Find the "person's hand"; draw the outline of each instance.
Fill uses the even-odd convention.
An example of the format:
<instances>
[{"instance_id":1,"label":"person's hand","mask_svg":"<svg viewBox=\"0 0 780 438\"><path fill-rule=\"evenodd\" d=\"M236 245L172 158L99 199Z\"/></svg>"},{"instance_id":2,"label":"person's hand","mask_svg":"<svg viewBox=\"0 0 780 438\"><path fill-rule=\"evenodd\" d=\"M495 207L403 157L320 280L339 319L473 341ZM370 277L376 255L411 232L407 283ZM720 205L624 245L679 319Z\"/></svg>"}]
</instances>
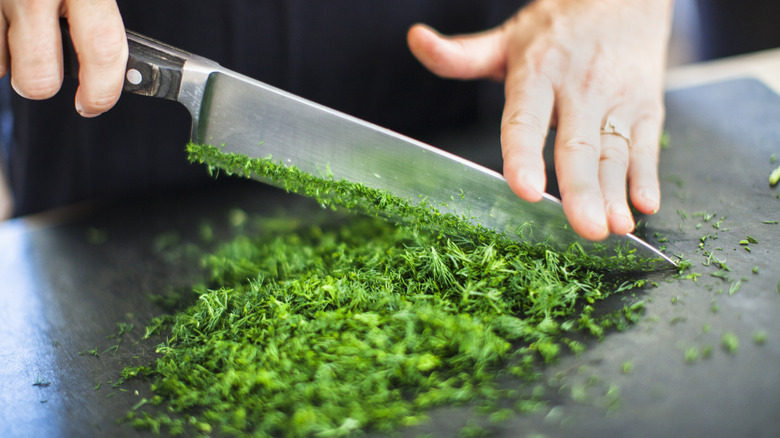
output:
<instances>
[{"instance_id":1,"label":"person's hand","mask_svg":"<svg viewBox=\"0 0 780 438\"><path fill-rule=\"evenodd\" d=\"M501 140L504 163L504 175L513 191L527 201L540 201L546 184L542 150L549 127L556 126L555 163L564 210L574 230L587 239L600 240L612 233L623 234L632 231L635 225L627 199L626 187L628 182L631 202L641 213L654 214L661 204L657 172L658 152L663 120L663 76L671 18L672 0L536 0L500 27L479 34L445 37L422 25L413 25L408 34L408 43L412 52L429 70L443 77L462 79L488 78L505 82L505 104L501 127ZM631 139L603 132L608 119L626 127L620 132Z\"/></svg>"},{"instance_id":2,"label":"person's hand","mask_svg":"<svg viewBox=\"0 0 780 438\"><path fill-rule=\"evenodd\" d=\"M46 99L57 93L61 86L63 78L63 54L59 21L60 17L66 17L69 23L72 40L79 59L79 86L75 98L75 107L82 116L94 117L112 108L120 96L124 79L128 50L124 26L115 0L0 0L0 78L10 71L10 83L18 94L29 99Z\"/></svg>"}]
</instances>

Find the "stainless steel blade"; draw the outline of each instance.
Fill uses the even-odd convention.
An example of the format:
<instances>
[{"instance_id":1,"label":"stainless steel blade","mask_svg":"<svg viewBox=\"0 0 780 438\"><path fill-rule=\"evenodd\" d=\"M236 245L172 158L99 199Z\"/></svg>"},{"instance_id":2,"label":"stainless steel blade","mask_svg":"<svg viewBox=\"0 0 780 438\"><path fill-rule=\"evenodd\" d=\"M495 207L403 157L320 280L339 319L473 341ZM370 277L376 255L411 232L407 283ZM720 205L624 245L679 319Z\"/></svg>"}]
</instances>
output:
<instances>
[{"instance_id":1,"label":"stainless steel blade","mask_svg":"<svg viewBox=\"0 0 780 438\"><path fill-rule=\"evenodd\" d=\"M559 201L550 196L537 203L524 202L514 194L500 174L471 162L415 140L312 102L223 68L205 59L192 57L184 64L179 101L189 108L193 118L192 140L197 143L224 146L224 151L239 153L255 158L269 158L312 174L325 176L326 169L337 180L347 180L385 191L416 203L424 199L444 212L467 216L475 222L518 239L527 239L534 243L544 241L563 251L576 241L587 251L599 251L612 256L616 251L635 250L639 257L657 259L655 267L661 269L676 266L672 260L645 242L632 235L611 237L606 241L595 244L579 237L569 226Z\"/></svg>"}]
</instances>

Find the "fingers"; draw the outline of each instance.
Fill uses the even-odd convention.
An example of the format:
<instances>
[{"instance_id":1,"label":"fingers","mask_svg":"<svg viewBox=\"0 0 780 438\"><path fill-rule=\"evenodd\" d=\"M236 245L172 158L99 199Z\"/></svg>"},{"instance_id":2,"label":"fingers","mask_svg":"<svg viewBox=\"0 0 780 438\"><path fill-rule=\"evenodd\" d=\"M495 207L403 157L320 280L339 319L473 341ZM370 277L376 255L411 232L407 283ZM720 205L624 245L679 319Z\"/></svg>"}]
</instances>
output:
<instances>
[{"instance_id":1,"label":"fingers","mask_svg":"<svg viewBox=\"0 0 780 438\"><path fill-rule=\"evenodd\" d=\"M4 16L0 13L0 78L4 77L8 73L10 69L10 62L8 48L8 24Z\"/></svg>"},{"instance_id":2,"label":"fingers","mask_svg":"<svg viewBox=\"0 0 780 438\"><path fill-rule=\"evenodd\" d=\"M62 80L62 51L60 42L58 1L50 0L35 2L12 2L8 8L3 10L7 17L7 39L8 55L12 63L10 67L11 75L11 85L21 96L32 99L45 99L51 97L59 90Z\"/></svg>"},{"instance_id":3,"label":"fingers","mask_svg":"<svg viewBox=\"0 0 780 438\"><path fill-rule=\"evenodd\" d=\"M79 61L79 86L75 99L75 106L83 116L92 117L111 109L118 99L123 85L128 51L125 31L115 0L40 0L3 2L0 7L0 76L10 69L12 86L20 96L31 99L46 99L57 93L61 86L63 74L61 34L59 20L60 16L66 16L70 26L70 32Z\"/></svg>"},{"instance_id":4,"label":"fingers","mask_svg":"<svg viewBox=\"0 0 780 438\"><path fill-rule=\"evenodd\" d=\"M657 169L662 116L649 115L634 122L631 132L610 133L609 129L600 131L600 139L593 138L593 126L598 126L592 120L583 122L576 118L564 117L560 120L556 148L556 165L564 210L574 230L579 234L591 240L601 240L610 233L625 234L634 230L635 223L629 207L626 187L628 181L633 205L642 213L652 214L658 211L660 204L660 193ZM628 114L622 120L633 120ZM591 169L597 169L595 175Z\"/></svg>"},{"instance_id":5,"label":"fingers","mask_svg":"<svg viewBox=\"0 0 780 438\"><path fill-rule=\"evenodd\" d=\"M500 28L477 34L452 37L444 37L429 27L418 23L410 28L407 37L409 47L414 56L427 68L435 74L446 78L465 79L488 78L496 80L502 80L505 74L506 53L503 30Z\"/></svg>"},{"instance_id":6,"label":"fingers","mask_svg":"<svg viewBox=\"0 0 780 438\"><path fill-rule=\"evenodd\" d=\"M527 70L520 70L518 73L506 78L506 102L501 129L501 139L504 162L504 175L513 191L525 200L533 202L541 200L546 184L542 150L548 130L554 99L552 86L543 76L526 76ZM500 80L507 76L506 63L505 30L501 28L478 34L454 37L443 37L425 25L412 26L408 34L409 48L419 61L434 73L443 77L464 79L485 78Z\"/></svg>"},{"instance_id":7,"label":"fingers","mask_svg":"<svg viewBox=\"0 0 780 438\"><path fill-rule=\"evenodd\" d=\"M626 234L633 231L635 225L632 214L627 202L626 183L629 160L629 145L626 139L616 135L601 133L601 151L599 169L599 182L604 202L604 208L608 227L611 232L617 234Z\"/></svg>"},{"instance_id":8,"label":"fingers","mask_svg":"<svg viewBox=\"0 0 780 438\"><path fill-rule=\"evenodd\" d=\"M596 115L598 111L581 111L582 105L560 106L555 150L555 163L564 211L574 231L589 240L602 240L610 234L605 207L605 202L600 182L600 176L612 176L616 166L607 166L609 170L602 172L600 168L602 152L600 131L601 117Z\"/></svg>"},{"instance_id":9,"label":"fingers","mask_svg":"<svg viewBox=\"0 0 780 438\"><path fill-rule=\"evenodd\" d=\"M542 199L546 184L545 166L542 152L548 131L553 108L554 96L551 84L543 78L530 79L520 75L507 77L506 88L506 100L501 128L501 141L504 164L504 175L510 187L518 196L527 201L536 202Z\"/></svg>"},{"instance_id":10,"label":"fingers","mask_svg":"<svg viewBox=\"0 0 780 438\"><path fill-rule=\"evenodd\" d=\"M660 146L659 141L662 130L662 110L657 110L655 116L649 116L641 119L634 125L632 145L630 152L630 164L628 170L628 176L631 202L637 210L645 214L654 214L659 210L661 197L658 176L658 158Z\"/></svg>"},{"instance_id":11,"label":"fingers","mask_svg":"<svg viewBox=\"0 0 780 438\"><path fill-rule=\"evenodd\" d=\"M125 29L115 1L101 0L88 2L92 7L70 8L68 14L71 36L79 61L79 86L75 99L76 108L81 115L87 117L94 117L112 108L121 94L127 62L128 50Z\"/></svg>"}]
</instances>

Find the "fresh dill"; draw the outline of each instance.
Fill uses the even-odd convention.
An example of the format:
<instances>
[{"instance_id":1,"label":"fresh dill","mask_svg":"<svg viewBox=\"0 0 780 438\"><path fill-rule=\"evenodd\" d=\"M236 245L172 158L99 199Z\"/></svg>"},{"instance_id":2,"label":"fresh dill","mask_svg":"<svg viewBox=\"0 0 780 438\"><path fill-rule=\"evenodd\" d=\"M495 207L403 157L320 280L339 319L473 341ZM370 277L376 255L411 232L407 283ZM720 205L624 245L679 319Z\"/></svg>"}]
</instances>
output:
<instances>
[{"instance_id":1,"label":"fresh dill","mask_svg":"<svg viewBox=\"0 0 780 438\"><path fill-rule=\"evenodd\" d=\"M143 374L152 380L153 398L140 400L126 416L132 424L155 431L217 433L241 436L342 436L369 430L386 432L425 421L425 411L438 406L485 402L492 407L509 394L496 386L499 375L530 382L538 377L538 368L564 355L583 351L582 334L598 338L637 322L644 311L644 302L628 304L620 311L605 315L597 313L597 302L646 284L644 280L611 274L609 267L619 262L642 264L628 255L592 264L579 247L561 252L540 244L522 244L454 216L442 214L430 206L411 203L361 185L317 177L271 162L222 153L218 148L189 145L190 160L244 176L254 171L295 193L315 197L321 205L375 213L367 215L341 215L327 211L300 221L240 218L241 223L259 224L257 234L242 233L202 259L209 276L208 287L198 288L196 302L179 313L157 318L147 328L144 339L160 334L164 341L157 347L158 357L152 364L125 368L121 381ZM521 411L545 405L535 396L515 401ZM512 411L495 409L488 418L503 422ZM398 224L374 216L412 218ZM622 371L631 372L633 365L626 363Z\"/></svg>"}]
</instances>

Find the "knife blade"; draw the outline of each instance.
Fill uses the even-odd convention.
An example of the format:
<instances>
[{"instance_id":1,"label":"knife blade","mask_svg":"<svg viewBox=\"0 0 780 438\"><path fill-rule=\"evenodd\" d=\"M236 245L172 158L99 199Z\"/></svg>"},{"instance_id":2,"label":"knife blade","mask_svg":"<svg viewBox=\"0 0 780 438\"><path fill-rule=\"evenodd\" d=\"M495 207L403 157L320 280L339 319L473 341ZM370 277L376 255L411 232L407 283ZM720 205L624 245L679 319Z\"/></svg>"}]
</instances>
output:
<instances>
[{"instance_id":1,"label":"knife blade","mask_svg":"<svg viewBox=\"0 0 780 438\"><path fill-rule=\"evenodd\" d=\"M502 175L470 161L392 131L321 105L222 67L217 63L128 30L129 57L124 86L125 92L178 101L188 109L192 117L191 139L194 143L223 146L223 152L243 154L251 158L267 158L318 176L327 168L334 179L359 183L414 202L424 201L443 212L467 217L470 221L505 234L514 239L537 243L543 242L564 251L576 242L588 253L607 257L631 252L640 258L649 260L653 269L673 268L677 264L664 254L634 235L613 235L603 242L590 242L577 235L568 224L559 200L547 194L537 203L525 202L512 192ZM68 36L64 35L66 70L77 71L77 60Z\"/></svg>"}]
</instances>

